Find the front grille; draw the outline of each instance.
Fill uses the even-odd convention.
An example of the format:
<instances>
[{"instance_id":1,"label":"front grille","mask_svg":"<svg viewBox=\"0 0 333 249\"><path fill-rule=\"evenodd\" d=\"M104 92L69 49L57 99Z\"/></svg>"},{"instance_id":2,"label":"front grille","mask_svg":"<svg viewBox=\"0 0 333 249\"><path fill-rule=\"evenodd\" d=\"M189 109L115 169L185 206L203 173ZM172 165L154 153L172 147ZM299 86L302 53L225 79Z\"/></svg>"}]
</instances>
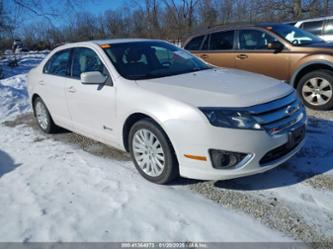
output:
<instances>
[{"instance_id":1,"label":"front grille","mask_svg":"<svg viewBox=\"0 0 333 249\"><path fill-rule=\"evenodd\" d=\"M305 136L305 125L303 125L289 133L289 141L285 144L272 150L265 154L261 160L259 162L261 166L265 166L267 164L279 159L283 157L296 148L303 140Z\"/></svg>"},{"instance_id":2,"label":"front grille","mask_svg":"<svg viewBox=\"0 0 333 249\"><path fill-rule=\"evenodd\" d=\"M286 155L290 152L297 147L298 144L296 144L292 147L291 148L286 144L285 144L267 153L260 161L260 165L265 166L265 164L267 164L279 159Z\"/></svg>"},{"instance_id":3,"label":"front grille","mask_svg":"<svg viewBox=\"0 0 333 249\"><path fill-rule=\"evenodd\" d=\"M273 135L284 132L292 127L297 123L305 118L305 110L303 105L297 97L296 91L283 98L267 103L251 107L249 111L253 117L268 133Z\"/></svg>"}]
</instances>

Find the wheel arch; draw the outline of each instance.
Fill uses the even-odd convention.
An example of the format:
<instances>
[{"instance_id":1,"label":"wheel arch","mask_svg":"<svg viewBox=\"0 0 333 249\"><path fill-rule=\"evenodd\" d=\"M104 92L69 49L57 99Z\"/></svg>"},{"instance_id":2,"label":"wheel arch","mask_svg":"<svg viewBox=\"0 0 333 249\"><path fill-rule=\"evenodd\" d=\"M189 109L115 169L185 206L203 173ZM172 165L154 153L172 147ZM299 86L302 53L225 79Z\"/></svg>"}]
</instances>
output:
<instances>
[{"instance_id":1,"label":"wheel arch","mask_svg":"<svg viewBox=\"0 0 333 249\"><path fill-rule=\"evenodd\" d=\"M35 115L35 108L34 103L37 98L42 98L36 93L34 93L31 98L31 104L33 112L34 117Z\"/></svg>"},{"instance_id":2,"label":"wheel arch","mask_svg":"<svg viewBox=\"0 0 333 249\"><path fill-rule=\"evenodd\" d=\"M309 63L307 63L298 68L293 75L291 81L291 85L295 88L297 88L297 85L302 77L308 73L312 71L319 70L329 70L333 72L333 63L328 61L323 61L319 60L317 61L313 61Z\"/></svg>"},{"instance_id":3,"label":"wheel arch","mask_svg":"<svg viewBox=\"0 0 333 249\"><path fill-rule=\"evenodd\" d=\"M160 122L158 122L156 118L151 115L140 112L135 112L128 116L125 122L124 123L122 131L122 139L123 145L126 151L129 152L129 145L128 141L129 137L129 133L132 126L137 122L143 119L148 119L150 120L156 125L160 128L165 135L167 140L168 140L171 145L172 149L177 159L177 153L175 152L175 148L172 142L169 137L165 128Z\"/></svg>"}]
</instances>

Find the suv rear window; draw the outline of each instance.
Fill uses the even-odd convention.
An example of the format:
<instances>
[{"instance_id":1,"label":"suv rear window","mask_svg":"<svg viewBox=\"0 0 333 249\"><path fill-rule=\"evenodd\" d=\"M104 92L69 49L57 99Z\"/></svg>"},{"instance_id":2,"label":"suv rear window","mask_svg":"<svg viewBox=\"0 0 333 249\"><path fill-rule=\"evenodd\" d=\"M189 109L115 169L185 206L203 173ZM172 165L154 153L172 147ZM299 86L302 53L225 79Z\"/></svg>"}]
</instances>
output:
<instances>
[{"instance_id":1,"label":"suv rear window","mask_svg":"<svg viewBox=\"0 0 333 249\"><path fill-rule=\"evenodd\" d=\"M233 49L234 43L234 31L222 31L224 32L219 32L211 34L210 45L210 50L229 50Z\"/></svg>"},{"instance_id":2,"label":"suv rear window","mask_svg":"<svg viewBox=\"0 0 333 249\"><path fill-rule=\"evenodd\" d=\"M312 22L306 22L302 24L301 28L313 34L317 35L321 35L323 25L323 21L314 21Z\"/></svg>"},{"instance_id":3,"label":"suv rear window","mask_svg":"<svg viewBox=\"0 0 333 249\"><path fill-rule=\"evenodd\" d=\"M200 47L203 40L204 36L198 36L200 37L196 37L191 40L185 47L186 50L200 50Z\"/></svg>"},{"instance_id":4,"label":"suv rear window","mask_svg":"<svg viewBox=\"0 0 333 249\"><path fill-rule=\"evenodd\" d=\"M333 35L333 19L329 20L327 20L325 27L324 34L327 35Z\"/></svg>"}]
</instances>

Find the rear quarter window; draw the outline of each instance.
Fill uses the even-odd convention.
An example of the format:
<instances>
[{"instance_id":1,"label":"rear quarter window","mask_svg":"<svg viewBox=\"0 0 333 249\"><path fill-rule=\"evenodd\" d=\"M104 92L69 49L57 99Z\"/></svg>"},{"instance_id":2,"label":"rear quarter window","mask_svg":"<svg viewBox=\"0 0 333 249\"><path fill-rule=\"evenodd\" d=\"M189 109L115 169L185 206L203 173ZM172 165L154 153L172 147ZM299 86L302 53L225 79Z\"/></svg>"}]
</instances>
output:
<instances>
[{"instance_id":1,"label":"rear quarter window","mask_svg":"<svg viewBox=\"0 0 333 249\"><path fill-rule=\"evenodd\" d=\"M204 36L198 36L200 37L195 37L191 39L189 43L186 44L185 49L188 50L200 50L200 49Z\"/></svg>"}]
</instances>

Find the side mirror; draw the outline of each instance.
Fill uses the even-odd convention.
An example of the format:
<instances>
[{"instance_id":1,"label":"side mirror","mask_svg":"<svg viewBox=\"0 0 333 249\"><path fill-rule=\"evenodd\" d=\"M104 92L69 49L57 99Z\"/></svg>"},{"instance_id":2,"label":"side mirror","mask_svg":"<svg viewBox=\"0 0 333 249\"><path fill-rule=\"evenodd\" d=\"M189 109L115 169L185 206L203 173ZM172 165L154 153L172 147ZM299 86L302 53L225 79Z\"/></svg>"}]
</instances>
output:
<instances>
[{"instance_id":1,"label":"side mirror","mask_svg":"<svg viewBox=\"0 0 333 249\"><path fill-rule=\"evenodd\" d=\"M281 52L284 48L283 44L277 41L273 41L275 42L268 43L267 48L270 49L274 50L276 52Z\"/></svg>"},{"instance_id":2,"label":"side mirror","mask_svg":"<svg viewBox=\"0 0 333 249\"><path fill-rule=\"evenodd\" d=\"M104 75L100 72L98 71L94 71L90 72L87 72L81 73L80 77L82 84L104 84L106 82L107 78L108 77Z\"/></svg>"}]
</instances>

